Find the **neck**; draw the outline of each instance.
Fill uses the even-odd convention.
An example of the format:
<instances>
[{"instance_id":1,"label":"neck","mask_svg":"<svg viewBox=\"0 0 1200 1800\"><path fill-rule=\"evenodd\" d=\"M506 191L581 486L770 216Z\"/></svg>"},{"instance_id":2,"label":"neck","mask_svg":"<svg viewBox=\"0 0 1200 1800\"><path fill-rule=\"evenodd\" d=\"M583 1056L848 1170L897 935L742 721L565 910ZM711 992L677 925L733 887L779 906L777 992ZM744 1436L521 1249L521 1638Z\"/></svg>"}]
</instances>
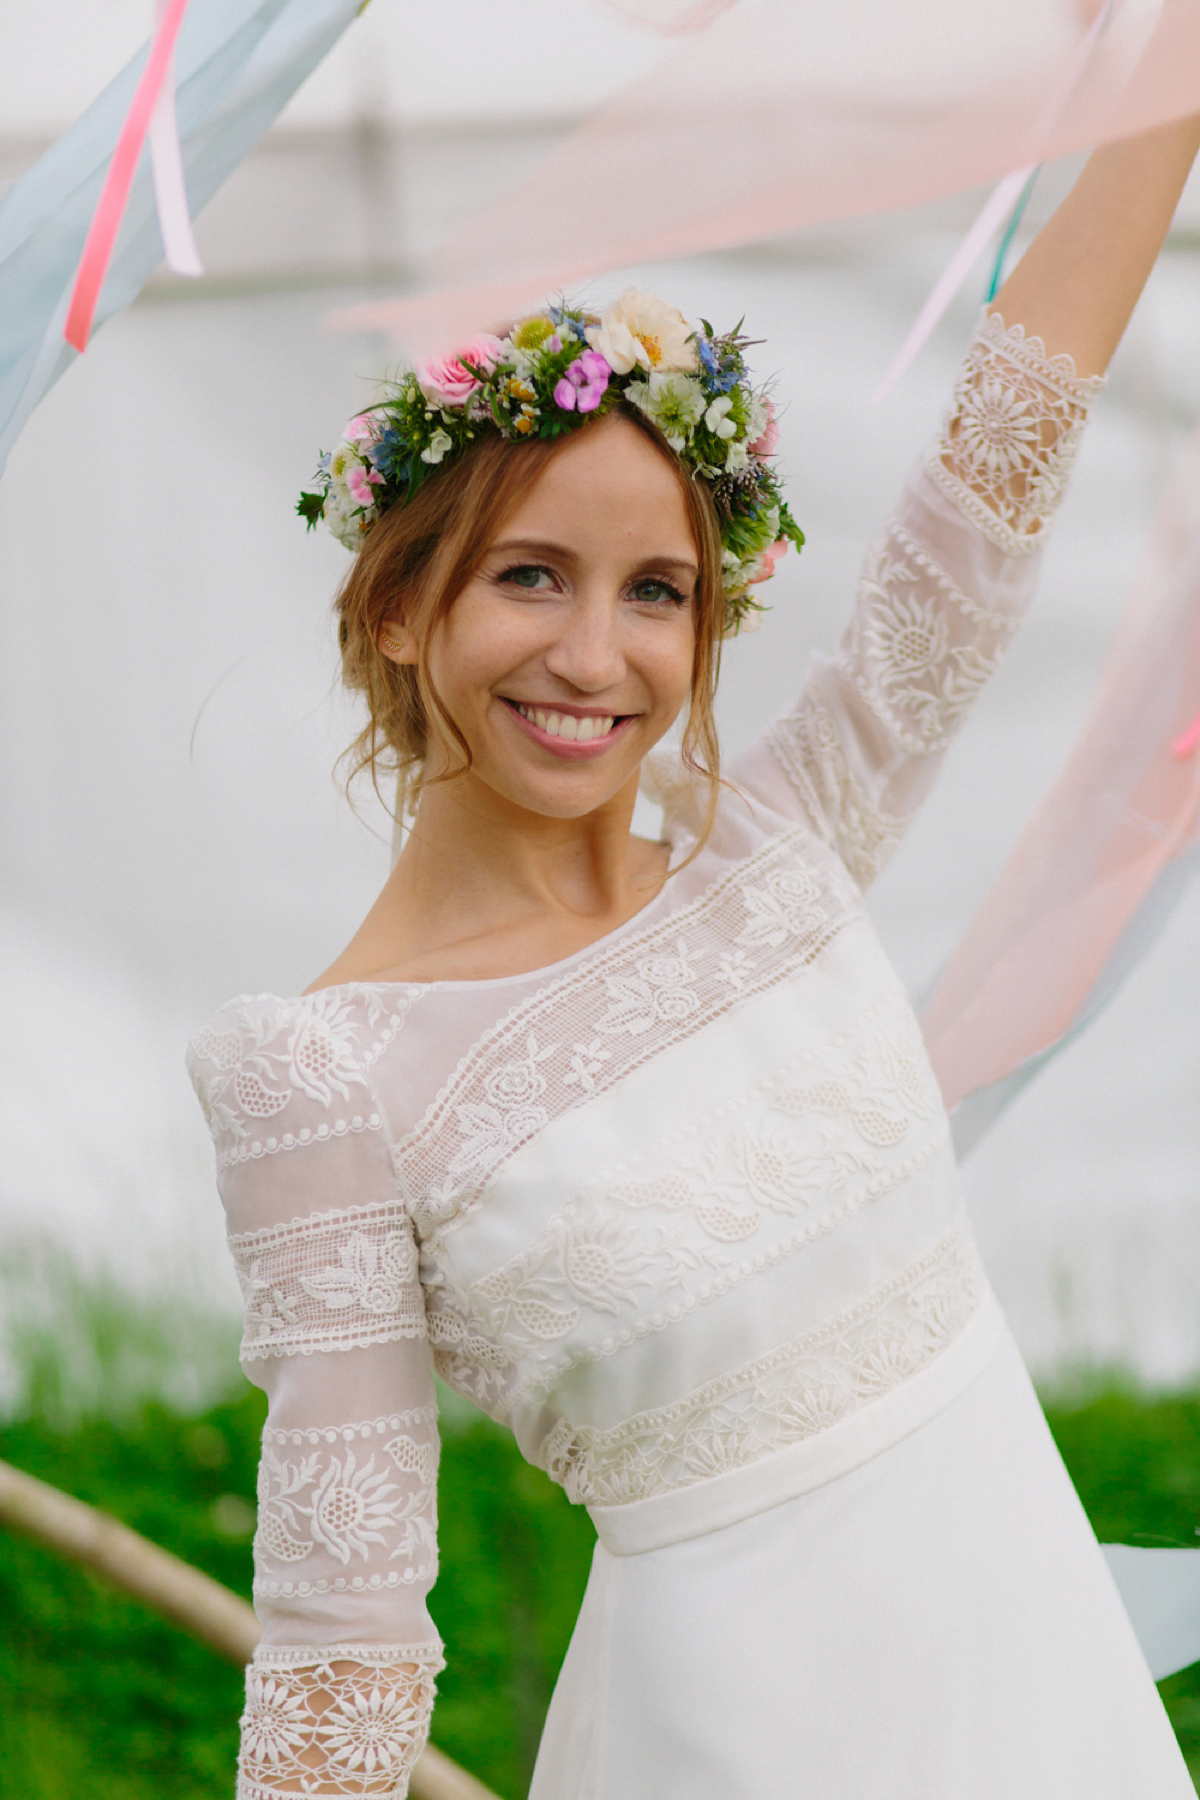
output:
<instances>
[{"instance_id":1,"label":"neck","mask_svg":"<svg viewBox=\"0 0 1200 1800\"><path fill-rule=\"evenodd\" d=\"M631 835L637 776L601 807L581 818L554 818L521 809L469 773L423 789L414 825L383 891L351 945L316 985L355 979L484 979L533 969L561 959L622 924L651 900L666 876L667 850Z\"/></svg>"}]
</instances>

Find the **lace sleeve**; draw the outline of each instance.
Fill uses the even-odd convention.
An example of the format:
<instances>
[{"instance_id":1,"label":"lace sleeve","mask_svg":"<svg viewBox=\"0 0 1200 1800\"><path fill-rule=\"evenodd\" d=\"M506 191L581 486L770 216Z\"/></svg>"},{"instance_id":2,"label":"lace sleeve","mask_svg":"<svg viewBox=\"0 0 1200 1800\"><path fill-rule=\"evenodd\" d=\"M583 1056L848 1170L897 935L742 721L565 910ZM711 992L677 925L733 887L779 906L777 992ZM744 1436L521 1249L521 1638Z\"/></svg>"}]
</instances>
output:
<instances>
[{"instance_id":1,"label":"lace sleeve","mask_svg":"<svg viewBox=\"0 0 1200 1800\"><path fill-rule=\"evenodd\" d=\"M366 1070L400 1020L381 1005L331 990L297 1001L242 1001L227 1009L189 1048L190 1070L217 1144L218 1180L247 1311L242 1356L247 1374L270 1398L259 1473L254 1592L263 1637L247 1674L237 1800L299 1800L299 1796L405 1796L410 1772L426 1740L442 1648L424 1605L436 1573L436 1409L415 1243L394 1179L384 1122Z\"/></svg>"},{"instance_id":2,"label":"lace sleeve","mask_svg":"<svg viewBox=\"0 0 1200 1800\"><path fill-rule=\"evenodd\" d=\"M833 660L816 662L795 711L777 723L733 771L735 780L791 816L799 810L834 848L860 883L867 885L884 865L935 777L942 753L1009 643L1033 590L1041 545L1073 464L1091 400L1103 382L1076 378L1069 356L1047 357L1041 342L992 314L984 318L965 359L946 423L868 555L851 623Z\"/></svg>"}]
</instances>

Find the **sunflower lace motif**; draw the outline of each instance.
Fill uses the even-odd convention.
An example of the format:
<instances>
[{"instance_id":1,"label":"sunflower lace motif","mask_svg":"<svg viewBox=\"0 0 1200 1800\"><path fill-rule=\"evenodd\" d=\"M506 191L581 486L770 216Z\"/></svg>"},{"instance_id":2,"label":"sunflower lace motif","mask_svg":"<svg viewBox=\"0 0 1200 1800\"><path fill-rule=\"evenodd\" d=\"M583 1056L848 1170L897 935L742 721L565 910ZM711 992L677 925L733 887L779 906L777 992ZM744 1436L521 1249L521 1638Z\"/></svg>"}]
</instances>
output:
<instances>
[{"instance_id":1,"label":"sunflower lace motif","mask_svg":"<svg viewBox=\"0 0 1200 1800\"><path fill-rule=\"evenodd\" d=\"M1104 385L1104 377L1079 378L1070 355L1047 356L1041 339L1026 336L1021 326L1006 327L1000 315L992 312L982 321L968 352L956 386L951 413L939 443L931 451L925 466L935 482L993 543L1009 555L1026 554L1040 546L1073 466L1091 401Z\"/></svg>"},{"instance_id":2,"label":"sunflower lace motif","mask_svg":"<svg viewBox=\"0 0 1200 1800\"><path fill-rule=\"evenodd\" d=\"M768 729L767 742L812 819L862 887L870 884L898 846L933 774L932 762L945 748L1002 659L1018 623L1018 608L1002 612L985 608L958 586L926 545L893 516L868 554L851 623L827 672L810 683L795 711ZM984 320L968 351L947 424L925 461L926 474L991 543L1010 556L1039 548L1074 461L1090 401L1103 382L1078 380L1069 357L1046 358L1042 344L993 314ZM866 714L848 731L843 695L858 697Z\"/></svg>"},{"instance_id":3,"label":"sunflower lace motif","mask_svg":"<svg viewBox=\"0 0 1200 1800\"><path fill-rule=\"evenodd\" d=\"M961 1333L986 1292L986 1279L968 1232L959 1227L932 1250L855 1306L827 1320L776 1351L697 1390L670 1407L636 1415L607 1432L559 1421L544 1446L545 1466L573 1500L590 1505L620 1504L671 1491L762 1459L824 1431L921 1372Z\"/></svg>"},{"instance_id":4,"label":"sunflower lace motif","mask_svg":"<svg viewBox=\"0 0 1200 1800\"><path fill-rule=\"evenodd\" d=\"M326 988L282 1004L273 996L249 998L227 1008L223 1018L194 1035L188 1049L188 1067L217 1149L217 1168L365 1130L378 1131L382 1126L366 1071L398 1034L420 990L364 986ZM334 1116L309 1124L313 1105ZM292 1115L302 1113L306 1123L292 1122Z\"/></svg>"},{"instance_id":5,"label":"sunflower lace motif","mask_svg":"<svg viewBox=\"0 0 1200 1800\"><path fill-rule=\"evenodd\" d=\"M438 1455L435 1405L340 1427L282 1429L266 1427L259 1469L255 1596L274 1600L337 1592L375 1591L434 1580L437 1571L436 1482Z\"/></svg>"},{"instance_id":6,"label":"sunflower lace motif","mask_svg":"<svg viewBox=\"0 0 1200 1800\"><path fill-rule=\"evenodd\" d=\"M247 1671L245 1709L242 1715L237 1800L299 1800L302 1795L404 1797L413 1767L427 1739L436 1675L444 1664L439 1645L427 1644L382 1646L340 1645L333 1649L259 1650Z\"/></svg>"}]
</instances>

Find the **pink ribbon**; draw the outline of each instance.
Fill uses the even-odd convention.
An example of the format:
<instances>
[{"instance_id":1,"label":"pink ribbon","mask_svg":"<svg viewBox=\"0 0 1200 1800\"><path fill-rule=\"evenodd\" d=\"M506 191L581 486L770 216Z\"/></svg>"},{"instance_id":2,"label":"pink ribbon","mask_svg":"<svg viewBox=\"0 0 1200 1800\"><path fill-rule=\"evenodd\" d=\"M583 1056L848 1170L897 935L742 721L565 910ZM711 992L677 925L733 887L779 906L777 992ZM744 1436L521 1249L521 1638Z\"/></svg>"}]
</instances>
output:
<instances>
[{"instance_id":1,"label":"pink ribbon","mask_svg":"<svg viewBox=\"0 0 1200 1800\"><path fill-rule=\"evenodd\" d=\"M1042 159L1040 152L1061 120L1086 71L1095 48L1119 0L1105 0L1073 56L1057 91L1053 95L1032 135L1036 153L1027 165L1006 175L994 189L937 283L871 398L876 403L883 401L905 374L984 249L1019 197L1022 189Z\"/></svg>"},{"instance_id":2,"label":"pink ribbon","mask_svg":"<svg viewBox=\"0 0 1200 1800\"><path fill-rule=\"evenodd\" d=\"M173 67L176 42L188 0L156 0L156 27L147 60L119 135L102 191L85 241L64 331L65 340L81 353L87 347L96 305L106 276L147 133L151 133L156 199L168 265L182 273L199 274L200 264L191 230L175 119Z\"/></svg>"}]
</instances>

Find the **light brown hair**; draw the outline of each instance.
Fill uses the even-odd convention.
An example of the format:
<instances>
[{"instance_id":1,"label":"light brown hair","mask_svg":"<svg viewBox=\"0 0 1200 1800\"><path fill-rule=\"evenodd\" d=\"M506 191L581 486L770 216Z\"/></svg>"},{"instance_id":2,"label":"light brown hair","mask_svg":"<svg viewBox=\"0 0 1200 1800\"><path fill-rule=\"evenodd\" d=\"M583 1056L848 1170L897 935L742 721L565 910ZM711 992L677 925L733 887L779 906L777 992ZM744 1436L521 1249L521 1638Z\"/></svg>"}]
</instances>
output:
<instances>
[{"instance_id":1,"label":"light brown hair","mask_svg":"<svg viewBox=\"0 0 1200 1800\"><path fill-rule=\"evenodd\" d=\"M525 497L548 464L573 437L515 443L489 433L448 467L427 478L409 504L392 506L370 529L336 598L344 685L366 696L368 722L342 757L347 783L366 770L379 793L381 774L399 775L401 792L410 803L418 790L432 721L458 751L459 761L436 779L450 779L472 766L470 748L437 692L428 667L430 638L484 558L500 527ZM635 409L621 404L613 412L634 424L676 471L696 546L699 567L695 593L695 643L690 708L681 746L685 766L709 783L705 837L715 811L719 780L719 750L713 710L726 608L718 521L712 497L704 481L689 477L657 428ZM386 621L399 618L419 635L419 662L400 666L380 652L377 638ZM592 420L577 429L596 429Z\"/></svg>"}]
</instances>

